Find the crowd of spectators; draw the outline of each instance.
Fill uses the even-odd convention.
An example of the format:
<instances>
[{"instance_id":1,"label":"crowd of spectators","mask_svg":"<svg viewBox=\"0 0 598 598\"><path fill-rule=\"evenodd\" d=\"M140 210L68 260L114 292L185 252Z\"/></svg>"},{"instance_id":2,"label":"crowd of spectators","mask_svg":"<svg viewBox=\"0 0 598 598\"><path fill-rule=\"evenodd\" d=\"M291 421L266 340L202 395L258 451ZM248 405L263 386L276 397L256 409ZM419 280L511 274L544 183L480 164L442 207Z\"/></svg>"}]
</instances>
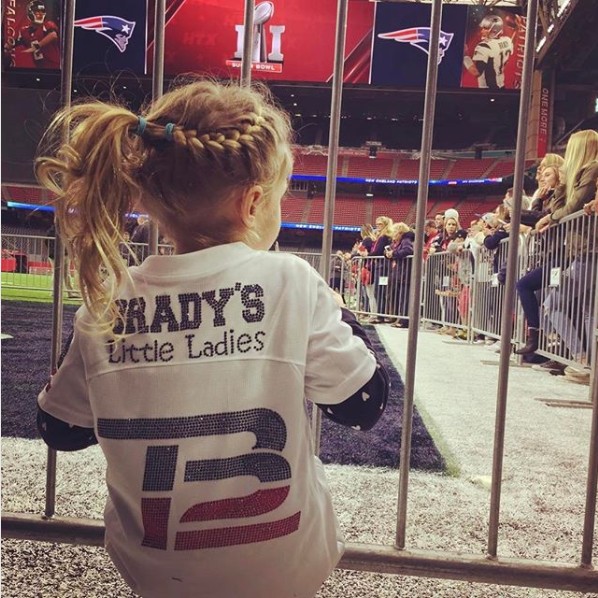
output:
<instances>
[{"instance_id":1,"label":"crowd of spectators","mask_svg":"<svg viewBox=\"0 0 598 598\"><path fill-rule=\"evenodd\" d=\"M521 197L521 223L518 231L512 229L513 189L508 189L502 201L493 211L478 215L465 226L460 221L457 210L449 209L424 222L423 259L439 253L447 255L448 275L428 277L436 287L434 293L442 314L442 323L437 332L466 339L470 313L471 287L481 247L490 257L492 285L504 284L506 275L505 244L516 233L526 251L527 263L515 286L526 322L526 343L514 351L525 360L536 364L532 367L585 384L589 384L590 342L595 325L589 300L594 297L587 285L596 284L589 265L596 266L596 239L587 233L568 233L566 238L548 232L566 217L577 213L589 215L598 215L598 132L591 130L577 132L570 137L564 156L548 153L539 163L536 173L536 188L532 195ZM409 320L409 288L415 238L414 225L393 221L388 215L376 217L375 226L363 225L361 237L343 258L379 258L370 260L353 260L353 277L359 280L362 290L357 309L369 314L369 323L388 323L396 327L407 327ZM542 333L547 346L560 342L562 362L537 355ZM564 283L548 288L551 272L557 267ZM576 296L564 297L565 291ZM566 361L576 364L567 366Z\"/></svg>"}]
</instances>

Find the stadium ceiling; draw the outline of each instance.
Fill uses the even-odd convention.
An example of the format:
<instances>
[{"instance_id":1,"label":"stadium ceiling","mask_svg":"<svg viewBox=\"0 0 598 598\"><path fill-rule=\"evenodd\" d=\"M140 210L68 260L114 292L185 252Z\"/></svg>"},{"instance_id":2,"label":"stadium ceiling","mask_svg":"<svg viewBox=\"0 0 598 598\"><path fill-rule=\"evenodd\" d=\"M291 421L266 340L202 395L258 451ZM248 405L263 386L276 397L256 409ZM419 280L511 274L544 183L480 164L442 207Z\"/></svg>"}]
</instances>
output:
<instances>
[{"instance_id":1,"label":"stadium ceiling","mask_svg":"<svg viewBox=\"0 0 598 598\"><path fill-rule=\"evenodd\" d=\"M598 37L596 33L598 26L598 9L596 0L541 0L540 21L540 31L538 35L536 66L540 68L555 68L565 74L569 83L576 83L598 89Z\"/></svg>"}]
</instances>

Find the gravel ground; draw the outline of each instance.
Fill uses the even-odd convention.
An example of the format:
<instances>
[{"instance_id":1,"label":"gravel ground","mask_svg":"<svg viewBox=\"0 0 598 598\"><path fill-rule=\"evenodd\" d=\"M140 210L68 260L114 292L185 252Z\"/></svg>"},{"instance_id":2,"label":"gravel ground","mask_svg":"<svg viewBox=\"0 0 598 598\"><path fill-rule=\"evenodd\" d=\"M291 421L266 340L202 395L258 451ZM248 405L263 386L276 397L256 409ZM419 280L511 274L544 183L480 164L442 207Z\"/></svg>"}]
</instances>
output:
<instances>
[{"instance_id":1,"label":"gravel ground","mask_svg":"<svg viewBox=\"0 0 598 598\"><path fill-rule=\"evenodd\" d=\"M480 345L457 344L429 331L419 335L416 387L416 404L455 475L411 472L407 529L407 549L448 550L482 556L486 551L489 502L488 482L492 465L492 448L498 367L481 363L499 357ZM589 444L590 410L548 407L536 397L589 400L589 388L527 368L511 368L498 552L500 556L578 563L580 555ZM2 595L8 597L47 597L125 598L135 596L125 587L102 548L60 545L4 539L2 546ZM326 468L342 527L348 541L393 544L398 477L397 470L328 464ZM487 597L572 598L582 596L575 593L336 570L318 593L318 598ZM38 513L43 509L46 450L41 441L7 438L2 440L3 510ZM80 453L59 455L57 514L100 518L105 496L102 455L96 447ZM398 369L404 368L408 332L381 326L377 329ZM595 542L594 562L598 561L598 546Z\"/></svg>"}]
</instances>

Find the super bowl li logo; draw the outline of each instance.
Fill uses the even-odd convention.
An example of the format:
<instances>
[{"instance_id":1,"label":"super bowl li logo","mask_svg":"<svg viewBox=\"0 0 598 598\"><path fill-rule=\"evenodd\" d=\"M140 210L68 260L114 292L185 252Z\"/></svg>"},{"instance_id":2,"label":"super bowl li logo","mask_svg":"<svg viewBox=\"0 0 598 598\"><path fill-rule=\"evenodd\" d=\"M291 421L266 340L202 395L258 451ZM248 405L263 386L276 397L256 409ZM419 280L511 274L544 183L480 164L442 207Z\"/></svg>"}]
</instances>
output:
<instances>
[{"instance_id":1,"label":"super bowl li logo","mask_svg":"<svg viewBox=\"0 0 598 598\"><path fill-rule=\"evenodd\" d=\"M271 25L266 29L266 25L272 18L274 14L274 2L266 1L256 5L254 11L254 19L252 53L251 59L252 63L252 70L281 73L284 56L282 52L282 35L285 30L285 25ZM235 25L237 36L237 46L233 60L227 60L226 64L237 68L241 66L245 33L245 25ZM270 49L268 52L268 38L270 38Z\"/></svg>"}]
</instances>

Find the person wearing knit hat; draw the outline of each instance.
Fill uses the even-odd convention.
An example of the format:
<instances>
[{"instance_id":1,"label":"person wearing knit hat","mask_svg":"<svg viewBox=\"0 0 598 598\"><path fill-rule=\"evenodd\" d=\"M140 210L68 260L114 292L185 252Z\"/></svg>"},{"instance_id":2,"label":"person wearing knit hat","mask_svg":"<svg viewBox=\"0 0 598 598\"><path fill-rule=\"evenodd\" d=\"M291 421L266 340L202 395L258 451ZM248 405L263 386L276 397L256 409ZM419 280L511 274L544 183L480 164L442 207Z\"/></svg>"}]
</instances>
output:
<instances>
[{"instance_id":1,"label":"person wearing knit hat","mask_svg":"<svg viewBox=\"0 0 598 598\"><path fill-rule=\"evenodd\" d=\"M447 209L444 213L444 216L445 220L448 218L453 218L457 220L459 223L459 212L455 209L453 208L449 208L451 209Z\"/></svg>"}]
</instances>

